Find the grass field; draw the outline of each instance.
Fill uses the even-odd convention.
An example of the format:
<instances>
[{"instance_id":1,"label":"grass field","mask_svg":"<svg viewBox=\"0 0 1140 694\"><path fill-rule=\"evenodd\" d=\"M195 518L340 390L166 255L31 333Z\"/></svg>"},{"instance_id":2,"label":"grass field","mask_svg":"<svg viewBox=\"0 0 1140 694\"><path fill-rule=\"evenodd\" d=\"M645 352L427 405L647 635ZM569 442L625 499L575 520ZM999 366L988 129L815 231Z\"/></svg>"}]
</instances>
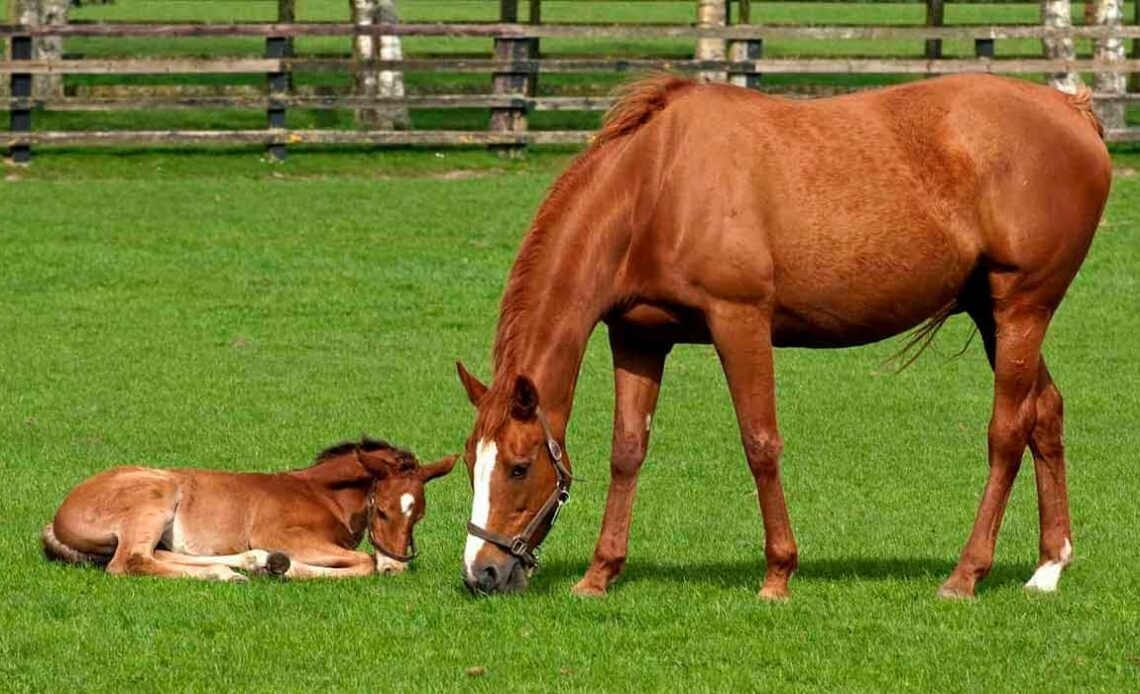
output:
<instances>
[{"instance_id":1,"label":"grass field","mask_svg":"<svg viewBox=\"0 0 1140 694\"><path fill-rule=\"evenodd\" d=\"M217 584L115 579L93 570L47 564L38 553L37 534L69 487L94 472L121 463L259 470L302 466L324 445L367 432L406 444L428 459L460 449L473 419L451 365L459 357L485 376L500 288L527 220L567 154L538 152L524 162L504 162L480 152L311 153L269 168L251 151L199 151L195 153L52 154L0 181L0 471L6 484L0 499L0 680L6 689L371 689L383 691L565 689L592 691L775 689L971 691L1134 688L1140 678L1140 577L1137 472L1140 184L1132 153L1117 156L1120 171L1102 230L1052 329L1045 351L1065 393L1076 560L1055 596L1022 592L1036 557L1036 521L1031 466L1023 468L999 544L997 565L975 602L945 603L933 597L964 542L984 480L990 377L977 342L951 361L967 334L963 320L953 320L929 355L900 376L883 373L882 363L898 342L839 352L782 351L778 362L785 483L803 560L791 603L773 606L754 597L762 571L761 523L719 366L709 347L681 347L671 359L636 511L628 572L606 599L581 601L568 593L590 557L605 494L612 391L603 327L588 352L568 442L579 478L574 498L546 547L544 569L525 596L475 600L461 588L459 572L470 489L462 471L433 485L418 536L424 553L408 575L348 582Z\"/></svg>"}]
</instances>

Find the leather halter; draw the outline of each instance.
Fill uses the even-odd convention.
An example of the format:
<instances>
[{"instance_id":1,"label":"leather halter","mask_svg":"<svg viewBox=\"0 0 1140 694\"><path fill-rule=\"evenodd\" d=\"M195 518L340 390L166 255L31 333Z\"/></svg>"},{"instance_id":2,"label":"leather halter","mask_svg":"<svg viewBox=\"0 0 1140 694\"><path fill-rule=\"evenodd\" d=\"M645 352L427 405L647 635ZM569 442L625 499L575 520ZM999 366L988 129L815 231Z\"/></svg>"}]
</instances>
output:
<instances>
[{"instance_id":1,"label":"leather halter","mask_svg":"<svg viewBox=\"0 0 1140 694\"><path fill-rule=\"evenodd\" d=\"M368 495L367 526L370 541L376 551L382 555L394 560L405 564L410 562L418 555L418 551L413 533L409 532L409 542L410 554L401 554L390 550L382 546L381 544L372 532L372 524L375 514L375 492L374 490Z\"/></svg>"},{"instance_id":2,"label":"leather halter","mask_svg":"<svg viewBox=\"0 0 1140 694\"><path fill-rule=\"evenodd\" d=\"M482 528L469 521L467 527L468 533L494 545L518 559L526 569L538 566L537 552L538 544L533 539L544 521L548 519L547 530L552 527L562 507L570 498L569 488L571 476L563 461L563 450L554 438L545 415L538 408L535 415L542 427L546 445L556 476L556 487L535 516L519 535L510 537Z\"/></svg>"}]
</instances>

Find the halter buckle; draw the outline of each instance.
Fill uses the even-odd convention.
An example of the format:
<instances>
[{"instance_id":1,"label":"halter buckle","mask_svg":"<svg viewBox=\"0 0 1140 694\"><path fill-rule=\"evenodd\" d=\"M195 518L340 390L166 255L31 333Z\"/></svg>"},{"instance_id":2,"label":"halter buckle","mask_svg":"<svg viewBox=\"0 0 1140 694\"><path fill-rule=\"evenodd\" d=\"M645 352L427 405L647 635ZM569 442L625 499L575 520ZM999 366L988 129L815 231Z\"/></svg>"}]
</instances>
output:
<instances>
[{"instance_id":1,"label":"halter buckle","mask_svg":"<svg viewBox=\"0 0 1140 694\"><path fill-rule=\"evenodd\" d=\"M521 558L525 558L528 553L528 544L526 540L520 537L517 537L512 540L510 548L510 553L515 556Z\"/></svg>"}]
</instances>

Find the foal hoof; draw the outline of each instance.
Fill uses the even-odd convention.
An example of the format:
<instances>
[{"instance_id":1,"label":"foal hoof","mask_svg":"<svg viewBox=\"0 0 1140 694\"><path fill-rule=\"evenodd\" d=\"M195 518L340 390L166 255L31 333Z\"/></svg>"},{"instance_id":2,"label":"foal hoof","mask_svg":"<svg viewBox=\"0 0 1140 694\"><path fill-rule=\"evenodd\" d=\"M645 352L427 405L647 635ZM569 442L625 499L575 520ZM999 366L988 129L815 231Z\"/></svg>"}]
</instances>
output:
<instances>
[{"instance_id":1,"label":"foal hoof","mask_svg":"<svg viewBox=\"0 0 1140 694\"><path fill-rule=\"evenodd\" d=\"M291 561L288 555L282 552L271 552L268 556L266 560L264 569L267 575L279 577L285 575L291 567Z\"/></svg>"},{"instance_id":2,"label":"foal hoof","mask_svg":"<svg viewBox=\"0 0 1140 694\"><path fill-rule=\"evenodd\" d=\"M604 585L600 586L588 581L584 578L575 584L571 589L572 594L579 597L591 597L589 598L604 597L606 594L606 588Z\"/></svg>"}]
</instances>

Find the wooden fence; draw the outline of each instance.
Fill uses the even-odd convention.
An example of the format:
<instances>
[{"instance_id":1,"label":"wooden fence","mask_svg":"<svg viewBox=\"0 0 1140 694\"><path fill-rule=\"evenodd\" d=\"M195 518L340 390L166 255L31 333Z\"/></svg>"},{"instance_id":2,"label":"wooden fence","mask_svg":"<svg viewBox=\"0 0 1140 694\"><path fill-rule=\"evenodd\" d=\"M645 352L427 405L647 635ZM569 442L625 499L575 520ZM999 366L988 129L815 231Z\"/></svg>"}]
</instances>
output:
<instances>
[{"instance_id":1,"label":"wooden fence","mask_svg":"<svg viewBox=\"0 0 1140 694\"><path fill-rule=\"evenodd\" d=\"M1101 73L1140 73L1140 58L1100 61L1088 59L995 58L995 41L1013 39L1140 39L1140 26L1080 26L1057 29L1035 25L945 26L792 26L745 24L711 28L673 25L628 25L527 24L511 23L410 23L366 26L344 23L191 24L75 24L41 27L0 25L0 38L10 39L10 59L0 61L0 72L10 75L10 131L5 140L14 162L27 162L34 144L95 145L217 143L261 143L273 157L282 158L288 146L301 143L397 145L481 145L515 149L530 144L584 143L591 133L584 130L535 130L527 128L527 114L533 111L595 111L609 107L610 98L590 96L535 96L534 85L542 74L619 71L634 73L657 69L685 72L722 71L736 82L756 87L764 74L855 74L926 75L975 72L1033 75L1062 72ZM193 58L39 59L31 54L34 36L67 37L257 37L265 40L265 58ZM227 95L159 94L110 98L85 96L33 98L33 74L86 75L264 75L265 89L249 94ZM266 128L238 130L34 130L33 114L39 111L120 111L201 108L265 108ZM342 73L378 69L408 72L487 73L490 94L410 95L392 99L336 94L303 94L289 90L294 73ZM443 109L481 108L490 110L489 128L484 131L287 129L285 118L288 108L340 109L378 106ZM366 61L337 57L294 57L288 47L295 37L381 35L485 38L493 40L492 58L438 57ZM745 58L716 61L688 59L581 57L544 58L536 52L538 40L557 37L582 37L615 39L718 38L740 47L727 54ZM763 58L764 42L777 39L840 41L857 39L914 41L916 45L947 40L974 41L973 58L944 58L929 48L923 58ZM1106 134L1111 141L1140 141L1140 128L1116 128ZM1140 102L1140 94L1095 95L1098 100Z\"/></svg>"}]
</instances>

